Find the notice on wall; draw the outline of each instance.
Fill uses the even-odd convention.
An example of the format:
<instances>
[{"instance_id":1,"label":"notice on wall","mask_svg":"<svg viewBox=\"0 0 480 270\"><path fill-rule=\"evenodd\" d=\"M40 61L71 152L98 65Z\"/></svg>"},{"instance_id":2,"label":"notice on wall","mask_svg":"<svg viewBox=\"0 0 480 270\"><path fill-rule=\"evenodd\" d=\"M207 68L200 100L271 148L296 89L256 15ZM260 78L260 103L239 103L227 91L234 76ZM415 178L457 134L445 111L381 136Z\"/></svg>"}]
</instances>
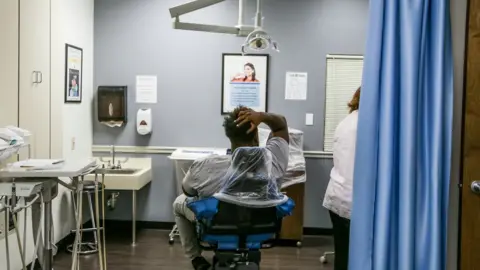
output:
<instances>
[{"instance_id":1,"label":"notice on wall","mask_svg":"<svg viewBox=\"0 0 480 270\"><path fill-rule=\"evenodd\" d=\"M307 98L307 82L308 74L303 72L287 72L286 75L285 98L287 100L306 100Z\"/></svg>"},{"instance_id":2,"label":"notice on wall","mask_svg":"<svg viewBox=\"0 0 480 270\"><path fill-rule=\"evenodd\" d=\"M136 103L157 103L157 76L136 76Z\"/></svg>"}]
</instances>

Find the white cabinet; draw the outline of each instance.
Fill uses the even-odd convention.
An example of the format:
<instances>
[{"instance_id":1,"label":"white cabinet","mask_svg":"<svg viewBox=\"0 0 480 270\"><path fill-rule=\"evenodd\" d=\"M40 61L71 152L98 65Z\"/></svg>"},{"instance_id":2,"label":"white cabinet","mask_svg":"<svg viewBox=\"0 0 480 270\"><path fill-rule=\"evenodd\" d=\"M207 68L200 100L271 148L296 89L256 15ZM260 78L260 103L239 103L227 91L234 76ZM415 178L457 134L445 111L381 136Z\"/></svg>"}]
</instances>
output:
<instances>
[{"instance_id":1,"label":"white cabinet","mask_svg":"<svg viewBox=\"0 0 480 270\"><path fill-rule=\"evenodd\" d=\"M50 104L51 99L50 82L50 6L50 0L20 0L19 13L20 17L19 62L19 86L18 90L19 104L19 126L31 131L33 135L31 139L31 144L32 156L36 158L50 158L50 118L51 113Z\"/></svg>"},{"instance_id":2,"label":"white cabinet","mask_svg":"<svg viewBox=\"0 0 480 270\"><path fill-rule=\"evenodd\" d=\"M7 1L0 1L0 126L13 125L18 125L18 1Z\"/></svg>"}]
</instances>

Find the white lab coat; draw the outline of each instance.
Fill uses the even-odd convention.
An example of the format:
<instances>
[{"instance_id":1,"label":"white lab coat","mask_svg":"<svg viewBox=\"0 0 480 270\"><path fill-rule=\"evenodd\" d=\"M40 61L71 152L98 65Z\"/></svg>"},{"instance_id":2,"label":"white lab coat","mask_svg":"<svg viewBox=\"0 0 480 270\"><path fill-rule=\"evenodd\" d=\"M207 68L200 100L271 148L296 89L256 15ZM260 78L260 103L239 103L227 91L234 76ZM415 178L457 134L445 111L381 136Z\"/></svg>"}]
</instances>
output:
<instances>
[{"instance_id":1,"label":"white lab coat","mask_svg":"<svg viewBox=\"0 0 480 270\"><path fill-rule=\"evenodd\" d=\"M353 178L356 140L358 117L358 111L354 111L343 120L340 123L335 130L333 148L333 156L334 166L332 170L331 169L330 179L323 203L324 207L342 217L350 219L352 202Z\"/></svg>"}]
</instances>

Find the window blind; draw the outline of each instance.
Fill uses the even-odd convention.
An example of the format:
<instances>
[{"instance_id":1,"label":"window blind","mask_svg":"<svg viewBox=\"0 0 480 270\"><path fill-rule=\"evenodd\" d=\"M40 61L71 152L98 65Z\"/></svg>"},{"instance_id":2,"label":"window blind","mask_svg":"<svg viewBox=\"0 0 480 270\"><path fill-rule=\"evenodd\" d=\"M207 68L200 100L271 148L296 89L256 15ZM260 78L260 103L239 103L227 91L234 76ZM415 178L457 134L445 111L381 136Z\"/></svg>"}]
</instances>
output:
<instances>
[{"instance_id":1,"label":"window blind","mask_svg":"<svg viewBox=\"0 0 480 270\"><path fill-rule=\"evenodd\" d=\"M325 114L324 139L324 152L333 152L333 143L334 133L337 126L349 113L348 103L349 103L354 93L361 84L363 68L363 56L343 55L327 55L326 72L326 83Z\"/></svg>"}]
</instances>

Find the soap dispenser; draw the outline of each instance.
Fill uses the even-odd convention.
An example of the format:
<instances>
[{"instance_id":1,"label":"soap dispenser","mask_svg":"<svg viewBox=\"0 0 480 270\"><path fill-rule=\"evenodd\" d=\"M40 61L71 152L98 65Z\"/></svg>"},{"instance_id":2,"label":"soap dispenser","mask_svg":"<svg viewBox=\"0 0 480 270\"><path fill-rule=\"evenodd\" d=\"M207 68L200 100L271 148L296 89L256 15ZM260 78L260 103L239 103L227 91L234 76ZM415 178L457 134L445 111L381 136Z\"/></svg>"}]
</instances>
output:
<instances>
[{"instance_id":1,"label":"soap dispenser","mask_svg":"<svg viewBox=\"0 0 480 270\"><path fill-rule=\"evenodd\" d=\"M99 86L97 93L98 117L98 121L103 123L110 122L120 122L124 125L127 121L127 86Z\"/></svg>"}]
</instances>

